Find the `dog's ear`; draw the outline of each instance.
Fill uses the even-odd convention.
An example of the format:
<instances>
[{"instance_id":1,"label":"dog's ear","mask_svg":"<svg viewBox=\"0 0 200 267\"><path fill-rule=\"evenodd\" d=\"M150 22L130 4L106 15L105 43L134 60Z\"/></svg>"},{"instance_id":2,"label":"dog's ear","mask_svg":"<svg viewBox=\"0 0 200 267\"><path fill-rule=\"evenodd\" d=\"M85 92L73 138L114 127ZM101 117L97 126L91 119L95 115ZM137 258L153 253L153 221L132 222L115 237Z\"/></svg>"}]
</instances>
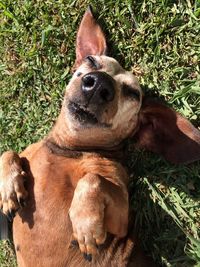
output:
<instances>
[{"instance_id":1,"label":"dog's ear","mask_svg":"<svg viewBox=\"0 0 200 267\"><path fill-rule=\"evenodd\" d=\"M74 67L75 70L82 62L85 57L89 55L105 55L107 50L106 41L104 34L99 25L96 21L92 13L91 7L89 7L85 13L82 20L78 30L76 41L76 61Z\"/></svg>"},{"instance_id":2,"label":"dog's ear","mask_svg":"<svg viewBox=\"0 0 200 267\"><path fill-rule=\"evenodd\" d=\"M161 103L151 99L144 99L144 101L141 110L139 121L139 128L135 136L136 142L136 147L143 148L148 150L159 154L169 161L173 163L189 163L200 159L200 131L193 126L188 120L170 108Z\"/></svg>"}]
</instances>

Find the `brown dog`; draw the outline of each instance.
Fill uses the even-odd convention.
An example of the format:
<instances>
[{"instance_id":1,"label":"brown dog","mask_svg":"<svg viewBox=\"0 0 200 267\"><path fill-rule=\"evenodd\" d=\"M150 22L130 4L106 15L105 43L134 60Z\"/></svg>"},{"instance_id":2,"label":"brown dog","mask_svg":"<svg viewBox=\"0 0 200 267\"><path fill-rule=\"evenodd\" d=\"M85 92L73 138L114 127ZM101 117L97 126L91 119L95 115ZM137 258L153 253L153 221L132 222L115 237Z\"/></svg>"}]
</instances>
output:
<instances>
[{"instance_id":1,"label":"brown dog","mask_svg":"<svg viewBox=\"0 0 200 267\"><path fill-rule=\"evenodd\" d=\"M14 210L19 210L13 222L13 234L18 263L19 267L40 267L115 266L150 267L154 265L138 249L134 236L127 228L131 229L131 223L127 216L129 212L127 186L128 176L122 164L124 157L124 141L134 136L139 146L161 154L167 159L177 163L190 162L200 159L200 132L192 126L189 122L174 111L163 105L154 101L144 100L140 87L136 79L131 73L124 70L115 59L106 56L106 41L101 29L94 19L89 8L84 16L77 34L75 72L67 88L60 115L54 127L46 138L39 142L30 146L19 155L11 151L3 154L0 160L0 204L5 215ZM26 207L18 209L26 198ZM23 182L26 176L26 190ZM78 241L76 246L74 239Z\"/></svg>"}]
</instances>

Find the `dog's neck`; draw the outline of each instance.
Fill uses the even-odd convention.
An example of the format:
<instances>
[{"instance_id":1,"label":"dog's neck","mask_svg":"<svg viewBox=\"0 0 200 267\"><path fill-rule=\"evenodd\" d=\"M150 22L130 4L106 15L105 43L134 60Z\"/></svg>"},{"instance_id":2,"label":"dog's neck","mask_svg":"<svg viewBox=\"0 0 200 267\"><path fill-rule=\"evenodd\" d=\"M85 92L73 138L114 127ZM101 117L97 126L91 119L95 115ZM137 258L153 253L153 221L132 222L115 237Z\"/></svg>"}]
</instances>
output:
<instances>
[{"instance_id":1,"label":"dog's neck","mask_svg":"<svg viewBox=\"0 0 200 267\"><path fill-rule=\"evenodd\" d=\"M81 147L75 146L77 147L60 146L53 138L49 136L44 141L44 143L47 147L51 153L61 156L65 157L74 158L78 158L82 157L84 153L88 153L98 155L98 156L107 158L115 160L122 162L125 161L126 152L126 148L127 142L125 141L114 147L109 148L89 147Z\"/></svg>"},{"instance_id":2,"label":"dog's neck","mask_svg":"<svg viewBox=\"0 0 200 267\"><path fill-rule=\"evenodd\" d=\"M63 108L57 120L55 125L45 140L45 143L51 152L52 153L63 156L76 158L79 157L85 153L89 153L98 154L99 156L117 160L120 161L125 158L125 154L126 149L125 149L127 142L126 140L119 144L113 144L110 146L102 144L102 145L98 143L97 145L88 138L88 143L84 142L79 136L79 138L75 137L70 134L70 130L68 126L65 122Z\"/></svg>"}]
</instances>

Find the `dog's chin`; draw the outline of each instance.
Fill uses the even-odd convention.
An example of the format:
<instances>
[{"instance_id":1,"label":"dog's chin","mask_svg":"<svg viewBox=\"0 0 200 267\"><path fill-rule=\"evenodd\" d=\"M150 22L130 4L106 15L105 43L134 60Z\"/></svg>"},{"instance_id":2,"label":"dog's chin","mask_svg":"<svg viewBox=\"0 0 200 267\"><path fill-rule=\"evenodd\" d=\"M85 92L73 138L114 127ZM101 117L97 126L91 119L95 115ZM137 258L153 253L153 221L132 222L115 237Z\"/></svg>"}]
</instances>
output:
<instances>
[{"instance_id":1,"label":"dog's chin","mask_svg":"<svg viewBox=\"0 0 200 267\"><path fill-rule=\"evenodd\" d=\"M82 125L87 126L98 126L98 124L100 124L98 119L96 115L83 105L82 105L78 103L73 102L69 102L67 107L70 114L73 118L74 119Z\"/></svg>"}]
</instances>

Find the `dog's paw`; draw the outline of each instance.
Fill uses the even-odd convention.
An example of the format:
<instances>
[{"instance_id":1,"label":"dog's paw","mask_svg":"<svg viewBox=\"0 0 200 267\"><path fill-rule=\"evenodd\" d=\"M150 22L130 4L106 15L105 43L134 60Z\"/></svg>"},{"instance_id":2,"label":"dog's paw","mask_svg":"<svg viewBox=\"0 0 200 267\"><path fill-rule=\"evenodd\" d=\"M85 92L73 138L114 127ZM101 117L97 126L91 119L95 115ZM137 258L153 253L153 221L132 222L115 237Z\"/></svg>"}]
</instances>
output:
<instances>
[{"instance_id":1,"label":"dog's paw","mask_svg":"<svg viewBox=\"0 0 200 267\"><path fill-rule=\"evenodd\" d=\"M13 151L9 151L4 153L3 154L0 158L0 208L2 209L3 213L7 215L10 220L14 217L15 213L19 208L24 206L25 204L25 200L27 196L27 192L24 187L24 181L26 174L22 169L21 165L21 161L19 155Z\"/></svg>"},{"instance_id":2,"label":"dog's paw","mask_svg":"<svg viewBox=\"0 0 200 267\"><path fill-rule=\"evenodd\" d=\"M72 223L73 231L73 235L74 239L78 241L79 249L80 247L81 252L85 254L84 256L89 255L94 255L97 253L97 249L98 245L103 244L105 241L106 237L106 233L104 223L104 217L102 213L101 208L96 206L96 207L91 210L83 206L82 206L79 201L79 207L77 208L71 207L69 214ZM93 211L92 213L90 212Z\"/></svg>"},{"instance_id":3,"label":"dog's paw","mask_svg":"<svg viewBox=\"0 0 200 267\"><path fill-rule=\"evenodd\" d=\"M104 213L105 207L104 202L99 191L99 186L98 182L90 182L86 179L81 179L78 184L76 188L69 212L69 215L72 223L73 231L73 235L74 239L78 241L79 247L84 256L84 258L91 262L92 256L96 254L98 245L103 244L106 239L106 232L104 220Z\"/></svg>"}]
</instances>

